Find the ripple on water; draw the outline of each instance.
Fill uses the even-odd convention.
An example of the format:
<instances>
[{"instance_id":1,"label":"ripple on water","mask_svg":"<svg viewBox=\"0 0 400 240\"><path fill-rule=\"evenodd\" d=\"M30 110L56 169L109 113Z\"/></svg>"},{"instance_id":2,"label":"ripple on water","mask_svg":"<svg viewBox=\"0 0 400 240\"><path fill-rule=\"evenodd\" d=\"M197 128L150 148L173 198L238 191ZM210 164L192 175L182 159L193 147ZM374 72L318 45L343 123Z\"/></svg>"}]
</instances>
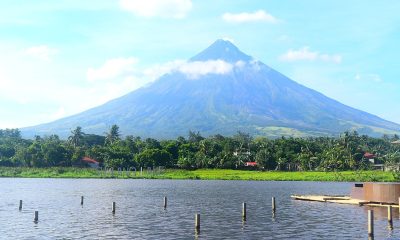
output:
<instances>
[{"instance_id":1,"label":"ripple on water","mask_svg":"<svg viewBox=\"0 0 400 240\"><path fill-rule=\"evenodd\" d=\"M290 199L290 195L298 193L307 194L348 194L351 183L285 182L223 181L161 180L69 179L0 179L1 188L0 193L0 238L9 239L191 239L195 238L200 239L366 239L367 227L366 223L367 209L363 207L323 203L295 201ZM385 209L376 209L375 232L376 239L399 239L400 235L397 231L388 231L385 216ZM194 228L194 213L201 213L201 231L196 234ZM243 223L241 215L241 202L247 202L247 219ZM271 196L276 196L277 210L274 218L271 209ZM39 210L39 221L36 225L33 220L35 210ZM168 196L168 207L164 210L162 206L164 196ZM115 216L111 212L111 204L114 200L117 204ZM22 211L18 211L18 205L21 198L24 202ZM79 205L82 194L85 198L84 205ZM400 228L399 223L395 220L394 229ZM398 213L394 210L394 219L398 218Z\"/></svg>"}]
</instances>

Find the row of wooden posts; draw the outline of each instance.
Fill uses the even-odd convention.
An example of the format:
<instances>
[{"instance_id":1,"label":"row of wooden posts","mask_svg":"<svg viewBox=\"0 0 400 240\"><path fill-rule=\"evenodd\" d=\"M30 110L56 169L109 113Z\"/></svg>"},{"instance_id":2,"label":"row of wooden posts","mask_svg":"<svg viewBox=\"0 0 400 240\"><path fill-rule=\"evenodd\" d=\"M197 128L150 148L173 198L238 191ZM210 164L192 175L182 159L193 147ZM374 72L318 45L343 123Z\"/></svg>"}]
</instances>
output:
<instances>
[{"instance_id":1,"label":"row of wooden posts","mask_svg":"<svg viewBox=\"0 0 400 240\"><path fill-rule=\"evenodd\" d=\"M200 230L200 215L201 214L197 213L195 215L195 228L196 230ZM242 205L242 217L245 222L247 215L247 213L246 202L243 202ZM276 210L275 198L276 197L272 197L272 211L274 215ZM35 211L34 216L34 221L36 224L39 220L39 212L37 211ZM112 202L112 214L115 214L116 210L116 202ZM167 197L164 197L164 202L163 206L165 210L167 207ZM21 199L19 202L19 209L21 212L22 208L23 202ZM80 204L83 205L84 203L84 196L81 196L81 199Z\"/></svg>"},{"instance_id":2,"label":"row of wooden posts","mask_svg":"<svg viewBox=\"0 0 400 240\"><path fill-rule=\"evenodd\" d=\"M372 210L368 210L368 235L370 239L373 239L374 237L374 211ZM390 205L388 205L387 210L387 217L389 229L393 230L393 223L392 206ZM400 213L400 197L399 199L399 215Z\"/></svg>"},{"instance_id":3,"label":"row of wooden posts","mask_svg":"<svg viewBox=\"0 0 400 240\"><path fill-rule=\"evenodd\" d=\"M374 214L373 210L368 210L368 236L373 239L374 235ZM390 204L387 209L388 211L387 217L388 219L389 226L392 230L393 226L392 209L392 207ZM242 202L242 217L244 221L246 220L247 216L247 209L246 202ZM196 230L200 230L200 214L196 212L195 217L195 228ZM272 211L275 215L276 207L275 197L272 197ZM39 219L39 212L35 210L34 217L34 222L37 223ZM116 210L116 202L112 202L112 214L115 214ZM167 197L164 197L164 202L163 206L165 210L167 207ZM19 209L21 212L22 208L23 202L21 199L19 202ZM81 205L85 204L84 203L84 196L81 196ZM399 199L399 214L400 212L400 197Z\"/></svg>"}]
</instances>

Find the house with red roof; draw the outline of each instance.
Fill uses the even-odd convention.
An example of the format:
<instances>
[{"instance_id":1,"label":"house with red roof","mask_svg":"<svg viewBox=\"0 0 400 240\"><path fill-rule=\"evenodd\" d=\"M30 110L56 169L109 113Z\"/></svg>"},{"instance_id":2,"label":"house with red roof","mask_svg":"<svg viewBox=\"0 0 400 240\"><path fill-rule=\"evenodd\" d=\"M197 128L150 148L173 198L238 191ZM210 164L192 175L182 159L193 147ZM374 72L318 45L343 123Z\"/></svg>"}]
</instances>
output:
<instances>
[{"instance_id":1,"label":"house with red roof","mask_svg":"<svg viewBox=\"0 0 400 240\"><path fill-rule=\"evenodd\" d=\"M246 162L245 165L247 167L257 167L257 162Z\"/></svg>"},{"instance_id":2,"label":"house with red roof","mask_svg":"<svg viewBox=\"0 0 400 240\"><path fill-rule=\"evenodd\" d=\"M367 160L372 164L374 169L379 170L385 170L385 166L382 162L375 158L378 157L375 154L367 152L365 152L363 156L363 158Z\"/></svg>"},{"instance_id":3,"label":"house with red roof","mask_svg":"<svg viewBox=\"0 0 400 240\"><path fill-rule=\"evenodd\" d=\"M87 157L83 157L82 160L82 162L86 163L89 167L94 168L99 168L99 162L94 159Z\"/></svg>"},{"instance_id":4,"label":"house with red roof","mask_svg":"<svg viewBox=\"0 0 400 240\"><path fill-rule=\"evenodd\" d=\"M376 155L368 152L365 152L363 156L364 158L368 160L372 163L376 163L375 162Z\"/></svg>"}]
</instances>

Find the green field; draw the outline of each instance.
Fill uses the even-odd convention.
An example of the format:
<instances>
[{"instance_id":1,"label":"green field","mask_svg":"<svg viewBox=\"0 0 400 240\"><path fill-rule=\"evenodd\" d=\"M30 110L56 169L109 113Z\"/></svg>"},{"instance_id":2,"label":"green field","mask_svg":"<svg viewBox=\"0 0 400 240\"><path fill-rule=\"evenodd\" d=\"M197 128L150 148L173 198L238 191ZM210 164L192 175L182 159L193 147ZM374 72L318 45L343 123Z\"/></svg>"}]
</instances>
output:
<instances>
[{"instance_id":1,"label":"green field","mask_svg":"<svg viewBox=\"0 0 400 240\"><path fill-rule=\"evenodd\" d=\"M397 180L391 172L375 171L354 171L332 172L291 172L269 171L258 171L238 170L216 169L182 170L174 169L170 169L152 172L145 170L141 176L139 172L133 172L128 175L126 172L119 173L115 170L112 175L111 172L99 172L98 170L85 168L60 168L56 167L50 168L24 168L0 167L0 177L42 178L135 178L158 179L187 179L220 180L248 180L271 181L358 181L362 182L367 181L377 181L392 182Z\"/></svg>"}]
</instances>

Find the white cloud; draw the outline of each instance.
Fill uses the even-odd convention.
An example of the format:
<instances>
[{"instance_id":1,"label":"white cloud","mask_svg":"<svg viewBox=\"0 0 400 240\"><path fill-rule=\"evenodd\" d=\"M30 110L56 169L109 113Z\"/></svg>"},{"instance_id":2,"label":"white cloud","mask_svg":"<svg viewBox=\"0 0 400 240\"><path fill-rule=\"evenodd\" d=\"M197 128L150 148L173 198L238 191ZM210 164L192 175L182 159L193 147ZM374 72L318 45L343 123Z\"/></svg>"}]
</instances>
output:
<instances>
[{"instance_id":1,"label":"white cloud","mask_svg":"<svg viewBox=\"0 0 400 240\"><path fill-rule=\"evenodd\" d=\"M41 45L39 46L35 46L25 49L24 52L27 55L44 61L48 61L51 60L51 57L58 53L58 50L54 48L51 48L45 45Z\"/></svg>"},{"instance_id":2,"label":"white cloud","mask_svg":"<svg viewBox=\"0 0 400 240\"><path fill-rule=\"evenodd\" d=\"M188 62L178 67L177 70L182 73L185 74L188 78L195 79L203 75L212 74L217 74L221 75L226 74L231 72L233 68L233 65L224 61L220 60L210 60L208 61L200 61Z\"/></svg>"},{"instance_id":3,"label":"white cloud","mask_svg":"<svg viewBox=\"0 0 400 240\"><path fill-rule=\"evenodd\" d=\"M192 0L144 0L146 1L140 0L120 0L119 3L121 9L127 11L134 13L136 15L144 17L159 17L180 19L184 18L191 9L192 7Z\"/></svg>"},{"instance_id":4,"label":"white cloud","mask_svg":"<svg viewBox=\"0 0 400 240\"><path fill-rule=\"evenodd\" d=\"M277 23L278 19L263 10L259 10L252 13L245 12L239 13L224 13L222 17L224 21L233 23L254 22L260 22Z\"/></svg>"},{"instance_id":5,"label":"white cloud","mask_svg":"<svg viewBox=\"0 0 400 240\"><path fill-rule=\"evenodd\" d=\"M230 37L224 36L226 37L222 37L221 39L227 41L232 42L230 43L235 43L234 39Z\"/></svg>"},{"instance_id":6,"label":"white cloud","mask_svg":"<svg viewBox=\"0 0 400 240\"><path fill-rule=\"evenodd\" d=\"M366 81L379 83L383 82L383 80L379 74L375 74L371 73L363 74L357 73L354 78L355 80L362 81Z\"/></svg>"},{"instance_id":7,"label":"white cloud","mask_svg":"<svg viewBox=\"0 0 400 240\"><path fill-rule=\"evenodd\" d=\"M294 50L290 49L284 54L279 57L281 61L304 61L302 60L311 61L320 61L337 63L341 63L342 59L341 55L335 54L331 55L327 54L322 54L316 51L311 51L309 47L306 46L298 50Z\"/></svg>"},{"instance_id":8,"label":"white cloud","mask_svg":"<svg viewBox=\"0 0 400 240\"><path fill-rule=\"evenodd\" d=\"M145 85L167 73L180 72L190 79L194 79L206 74L229 74L233 68L243 66L243 62L229 63L219 60L200 62L190 62L178 60L151 66L144 68L140 67L138 59L134 57L116 58L111 59L91 68L85 68L77 64L73 71L68 67L50 62L38 61L32 58L26 58L25 55L18 54L20 48L10 49L0 45L0 49L3 54L0 57L0 106L8 104L7 117L0 120L0 127L21 127L39 124L78 113L97 106L128 93Z\"/></svg>"},{"instance_id":9,"label":"white cloud","mask_svg":"<svg viewBox=\"0 0 400 240\"><path fill-rule=\"evenodd\" d=\"M143 76L150 81L155 79L165 74L173 72L179 72L184 74L190 79L196 79L204 75L211 74L216 74L221 75L230 73L234 67L242 67L246 64L242 61L239 61L234 64L229 63L222 60L195 61L189 62L180 60L177 60L169 62L163 64L155 65L144 70L143 72Z\"/></svg>"},{"instance_id":10,"label":"white cloud","mask_svg":"<svg viewBox=\"0 0 400 240\"><path fill-rule=\"evenodd\" d=\"M131 72L134 70L134 65L139 61L135 58L132 57L128 58L118 58L107 60L101 67L97 68L89 68L87 71L87 79L92 82L98 80L112 79Z\"/></svg>"},{"instance_id":11,"label":"white cloud","mask_svg":"<svg viewBox=\"0 0 400 240\"><path fill-rule=\"evenodd\" d=\"M184 60L176 60L174 61L167 62L163 64L157 64L150 67L144 69L143 72L143 77L149 80L149 81L154 80L163 75L171 72L177 69L181 66L187 62Z\"/></svg>"}]
</instances>

